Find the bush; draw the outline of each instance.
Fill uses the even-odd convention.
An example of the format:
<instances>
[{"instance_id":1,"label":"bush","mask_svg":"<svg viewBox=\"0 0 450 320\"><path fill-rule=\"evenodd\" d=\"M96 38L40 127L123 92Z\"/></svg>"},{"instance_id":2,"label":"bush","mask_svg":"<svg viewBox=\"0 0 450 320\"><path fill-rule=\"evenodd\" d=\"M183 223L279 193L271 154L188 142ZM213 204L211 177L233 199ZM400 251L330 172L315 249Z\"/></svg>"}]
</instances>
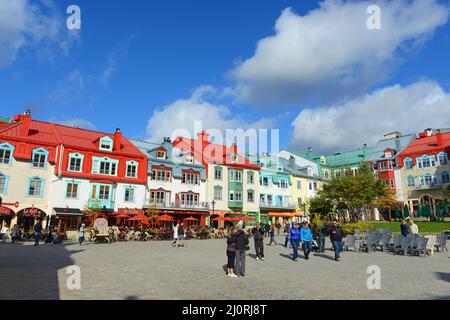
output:
<instances>
[{"instance_id":1,"label":"bush","mask_svg":"<svg viewBox=\"0 0 450 320\"><path fill-rule=\"evenodd\" d=\"M343 229L346 234L353 234L355 229L359 229L361 233L363 233L367 231L365 230L371 229L372 231L375 230L376 227L374 225L367 222L361 221L360 221L356 223L346 223L342 225Z\"/></svg>"}]
</instances>

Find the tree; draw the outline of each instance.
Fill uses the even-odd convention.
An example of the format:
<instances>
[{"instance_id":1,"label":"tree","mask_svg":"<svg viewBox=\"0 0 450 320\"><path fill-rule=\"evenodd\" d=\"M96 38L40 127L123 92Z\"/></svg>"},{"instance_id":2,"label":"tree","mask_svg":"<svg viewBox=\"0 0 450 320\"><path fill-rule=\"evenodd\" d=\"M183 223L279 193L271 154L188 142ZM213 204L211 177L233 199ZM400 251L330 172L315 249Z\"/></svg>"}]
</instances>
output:
<instances>
[{"instance_id":1,"label":"tree","mask_svg":"<svg viewBox=\"0 0 450 320\"><path fill-rule=\"evenodd\" d=\"M376 200L388 196L386 185L375 176L371 171L370 166L367 162L363 162L359 168L358 172L355 176L352 171L346 170L343 176L333 179L324 185L322 189L318 191L317 196L310 201L310 212L317 213L323 216L340 215L344 212L343 219L347 221L347 213L351 221L357 221L361 219L361 213L366 214L372 209Z\"/></svg>"},{"instance_id":2,"label":"tree","mask_svg":"<svg viewBox=\"0 0 450 320\"><path fill-rule=\"evenodd\" d=\"M392 216L391 211L399 208L402 206L402 202L400 202L394 199L392 195L388 195L389 196L378 198L375 202L375 206L379 208L386 209L388 209L389 213L389 221L393 220L392 219Z\"/></svg>"}]
</instances>

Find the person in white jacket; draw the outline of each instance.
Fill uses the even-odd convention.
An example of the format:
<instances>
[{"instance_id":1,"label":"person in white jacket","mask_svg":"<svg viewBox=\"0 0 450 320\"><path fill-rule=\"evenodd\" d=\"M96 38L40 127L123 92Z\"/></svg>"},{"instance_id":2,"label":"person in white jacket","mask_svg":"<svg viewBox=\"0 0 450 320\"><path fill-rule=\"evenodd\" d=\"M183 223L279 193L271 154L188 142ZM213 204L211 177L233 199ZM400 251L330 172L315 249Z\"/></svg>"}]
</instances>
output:
<instances>
[{"instance_id":1,"label":"person in white jacket","mask_svg":"<svg viewBox=\"0 0 450 320\"><path fill-rule=\"evenodd\" d=\"M417 225L415 224L413 220L410 220L410 230L411 234L415 234L417 235L419 234L419 230Z\"/></svg>"},{"instance_id":2,"label":"person in white jacket","mask_svg":"<svg viewBox=\"0 0 450 320\"><path fill-rule=\"evenodd\" d=\"M9 231L9 229L6 223L2 228L1 230L2 242L5 243L6 243L8 237Z\"/></svg>"},{"instance_id":3,"label":"person in white jacket","mask_svg":"<svg viewBox=\"0 0 450 320\"><path fill-rule=\"evenodd\" d=\"M178 223L176 223L173 227L173 239L172 246L176 246L178 239Z\"/></svg>"}]
</instances>

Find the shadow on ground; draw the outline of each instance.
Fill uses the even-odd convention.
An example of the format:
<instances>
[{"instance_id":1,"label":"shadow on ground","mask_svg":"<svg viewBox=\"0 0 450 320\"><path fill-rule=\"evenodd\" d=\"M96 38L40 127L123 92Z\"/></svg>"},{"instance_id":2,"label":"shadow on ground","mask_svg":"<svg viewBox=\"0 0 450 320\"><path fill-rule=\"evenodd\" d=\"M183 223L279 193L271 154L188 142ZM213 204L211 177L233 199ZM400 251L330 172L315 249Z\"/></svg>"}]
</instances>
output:
<instances>
[{"instance_id":1,"label":"shadow on ground","mask_svg":"<svg viewBox=\"0 0 450 320\"><path fill-rule=\"evenodd\" d=\"M16 300L56 300L60 299L60 294L58 276L58 271L74 264L74 260L70 256L80 251L68 250L66 244L54 244L41 245L37 247L29 244L19 243L14 244L9 243L1 245L0 252L0 282L3 288L0 292L0 299Z\"/></svg>"},{"instance_id":2,"label":"shadow on ground","mask_svg":"<svg viewBox=\"0 0 450 320\"><path fill-rule=\"evenodd\" d=\"M437 278L443 281L450 282L450 273L438 272L434 273L436 274Z\"/></svg>"}]
</instances>

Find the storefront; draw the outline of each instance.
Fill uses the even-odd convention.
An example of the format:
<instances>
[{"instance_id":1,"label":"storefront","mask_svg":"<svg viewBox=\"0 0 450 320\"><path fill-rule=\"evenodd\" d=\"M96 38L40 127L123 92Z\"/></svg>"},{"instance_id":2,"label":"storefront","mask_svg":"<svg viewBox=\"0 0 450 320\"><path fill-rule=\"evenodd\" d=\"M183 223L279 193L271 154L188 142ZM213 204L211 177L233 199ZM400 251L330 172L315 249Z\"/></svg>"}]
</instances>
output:
<instances>
[{"instance_id":1,"label":"storefront","mask_svg":"<svg viewBox=\"0 0 450 320\"><path fill-rule=\"evenodd\" d=\"M54 208L50 224L52 227L56 228L58 232L63 238L72 239L77 239L77 232L82 220L83 216L84 216L80 209L72 208Z\"/></svg>"},{"instance_id":2,"label":"storefront","mask_svg":"<svg viewBox=\"0 0 450 320\"><path fill-rule=\"evenodd\" d=\"M17 212L17 223L19 227L26 233L28 233L33 230L34 225L39 221L42 223L42 227L44 228L47 226L48 218L47 214L42 210L37 208L32 207L23 209Z\"/></svg>"},{"instance_id":3,"label":"storefront","mask_svg":"<svg viewBox=\"0 0 450 320\"><path fill-rule=\"evenodd\" d=\"M11 223L15 216L16 215L14 211L11 209L7 207L1 206L0 209L0 226L7 225L8 228L12 228Z\"/></svg>"}]
</instances>

